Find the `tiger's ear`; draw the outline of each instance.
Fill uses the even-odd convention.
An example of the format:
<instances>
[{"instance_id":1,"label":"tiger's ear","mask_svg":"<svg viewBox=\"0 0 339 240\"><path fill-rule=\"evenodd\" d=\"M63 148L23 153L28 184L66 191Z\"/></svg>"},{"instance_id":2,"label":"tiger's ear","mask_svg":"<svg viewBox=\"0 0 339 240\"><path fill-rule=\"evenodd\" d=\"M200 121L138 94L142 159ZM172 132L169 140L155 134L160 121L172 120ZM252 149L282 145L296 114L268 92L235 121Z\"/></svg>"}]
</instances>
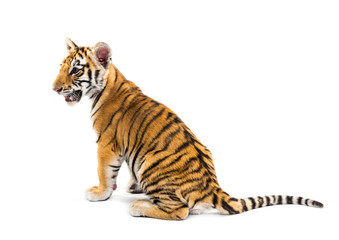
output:
<instances>
[{"instance_id":1,"label":"tiger's ear","mask_svg":"<svg viewBox=\"0 0 339 240\"><path fill-rule=\"evenodd\" d=\"M96 44L95 45L93 48L93 52L96 58L96 59L105 69L109 67L110 66L112 53L110 48L107 44L103 42L100 42Z\"/></svg>"},{"instance_id":2,"label":"tiger's ear","mask_svg":"<svg viewBox=\"0 0 339 240\"><path fill-rule=\"evenodd\" d=\"M68 52L73 51L78 47L71 39L67 38L66 39L66 44L67 50L70 51Z\"/></svg>"}]
</instances>

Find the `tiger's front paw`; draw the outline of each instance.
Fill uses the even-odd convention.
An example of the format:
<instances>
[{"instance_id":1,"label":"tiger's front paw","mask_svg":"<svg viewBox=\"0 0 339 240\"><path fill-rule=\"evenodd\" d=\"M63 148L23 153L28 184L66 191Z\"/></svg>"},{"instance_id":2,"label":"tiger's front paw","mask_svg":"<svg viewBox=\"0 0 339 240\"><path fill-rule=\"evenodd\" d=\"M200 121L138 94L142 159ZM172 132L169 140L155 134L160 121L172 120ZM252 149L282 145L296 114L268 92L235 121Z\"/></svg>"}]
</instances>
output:
<instances>
[{"instance_id":1,"label":"tiger's front paw","mask_svg":"<svg viewBox=\"0 0 339 240\"><path fill-rule=\"evenodd\" d=\"M102 190L97 186L93 186L95 187L90 188L85 191L85 196L87 200L92 201L105 201L105 200L109 199L112 194L113 190L112 188L108 188L104 190Z\"/></svg>"}]
</instances>

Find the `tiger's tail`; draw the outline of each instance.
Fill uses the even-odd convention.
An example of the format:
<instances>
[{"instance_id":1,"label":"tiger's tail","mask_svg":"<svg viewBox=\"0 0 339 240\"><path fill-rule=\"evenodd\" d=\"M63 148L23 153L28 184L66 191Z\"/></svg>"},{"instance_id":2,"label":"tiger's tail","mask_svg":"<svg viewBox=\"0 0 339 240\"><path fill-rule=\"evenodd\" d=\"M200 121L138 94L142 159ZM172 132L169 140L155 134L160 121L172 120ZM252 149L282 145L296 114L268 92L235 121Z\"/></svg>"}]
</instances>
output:
<instances>
[{"instance_id":1,"label":"tiger's tail","mask_svg":"<svg viewBox=\"0 0 339 240\"><path fill-rule=\"evenodd\" d=\"M237 214L245 212L251 210L263 207L270 206L286 204L303 205L318 208L323 208L323 204L317 201L302 197L289 196L279 195L261 196L255 197L251 197L240 199L231 197L223 191L218 193L214 193L212 203L216 209L220 211L223 214Z\"/></svg>"}]
</instances>

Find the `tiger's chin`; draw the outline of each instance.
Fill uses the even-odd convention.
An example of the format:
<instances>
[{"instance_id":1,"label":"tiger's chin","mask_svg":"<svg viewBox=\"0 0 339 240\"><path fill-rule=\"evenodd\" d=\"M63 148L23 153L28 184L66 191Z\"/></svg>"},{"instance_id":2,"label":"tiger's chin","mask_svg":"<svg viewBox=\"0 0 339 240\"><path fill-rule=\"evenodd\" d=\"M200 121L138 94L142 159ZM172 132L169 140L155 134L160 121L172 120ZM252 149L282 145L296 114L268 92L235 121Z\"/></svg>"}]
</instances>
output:
<instances>
[{"instance_id":1,"label":"tiger's chin","mask_svg":"<svg viewBox=\"0 0 339 240\"><path fill-rule=\"evenodd\" d=\"M78 91L75 91L68 95L64 96L65 100L68 104L72 104L71 105L80 101L82 96L82 91L80 90L76 90Z\"/></svg>"}]
</instances>

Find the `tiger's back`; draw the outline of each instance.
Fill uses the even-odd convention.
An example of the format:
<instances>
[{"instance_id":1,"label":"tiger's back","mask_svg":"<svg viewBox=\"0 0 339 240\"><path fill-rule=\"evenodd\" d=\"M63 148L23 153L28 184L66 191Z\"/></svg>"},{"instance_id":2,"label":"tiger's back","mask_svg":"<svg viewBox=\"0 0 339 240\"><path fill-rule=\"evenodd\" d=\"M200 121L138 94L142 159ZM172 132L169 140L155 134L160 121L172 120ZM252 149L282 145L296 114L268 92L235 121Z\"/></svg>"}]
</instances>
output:
<instances>
[{"instance_id":1,"label":"tiger's back","mask_svg":"<svg viewBox=\"0 0 339 240\"><path fill-rule=\"evenodd\" d=\"M72 62L76 64L79 53L82 57L83 74L70 74L78 66L70 64L69 69L62 68L54 85L59 87L61 82L68 82L69 86L56 89L67 99L77 99L77 93L81 95L87 88L87 95L93 100L91 115L93 122L93 127L98 136L98 172L100 184L87 190L86 195L87 199L91 201L105 200L110 197L116 185L116 179L122 163L126 161L130 171L131 178L126 190L132 193L137 192L145 192L151 200L137 200L130 205L130 213L134 216L144 216L162 219L185 219L189 213L196 214L200 213L207 207L215 208L224 214L235 214L250 210L255 208L279 204L298 204L321 207L320 203L299 197L285 196L270 196L241 199L233 198L221 189L217 181L211 153L195 136L176 114L165 106L144 95L135 84L127 80L110 61L111 52L107 44L99 43L93 48L79 48L72 42L68 40ZM69 71L68 81L62 81ZM85 86L81 86L81 82L91 82ZM64 94L62 89L72 91ZM88 89L99 89L93 93ZM76 88L76 84L80 85L80 90ZM82 78L87 75L87 79Z\"/></svg>"}]
</instances>

